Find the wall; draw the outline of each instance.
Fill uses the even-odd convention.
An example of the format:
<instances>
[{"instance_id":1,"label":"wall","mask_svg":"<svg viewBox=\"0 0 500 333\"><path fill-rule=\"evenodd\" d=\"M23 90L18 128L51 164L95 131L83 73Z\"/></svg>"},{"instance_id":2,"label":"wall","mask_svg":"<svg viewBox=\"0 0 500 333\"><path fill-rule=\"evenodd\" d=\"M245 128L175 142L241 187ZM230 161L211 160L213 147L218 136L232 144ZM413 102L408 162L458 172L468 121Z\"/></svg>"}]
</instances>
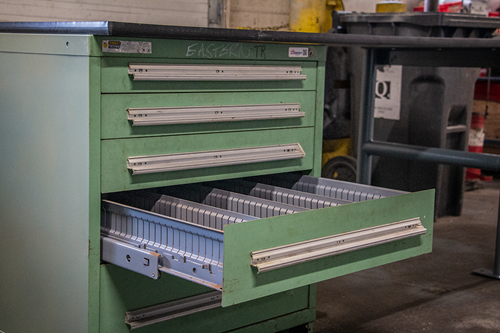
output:
<instances>
[{"instance_id":1,"label":"wall","mask_svg":"<svg viewBox=\"0 0 500 333\"><path fill-rule=\"evenodd\" d=\"M300 0L226 0L226 6L228 13L226 26L229 28L247 28L254 29L289 30L289 23L290 7L291 1L302 1ZM344 0L345 11L366 12L375 12L377 3L383 0ZM422 0L403 0L402 2L407 4L408 11L412 11L413 7ZM317 0L320 2L323 0Z\"/></svg>"},{"instance_id":2,"label":"wall","mask_svg":"<svg viewBox=\"0 0 500 333\"><path fill-rule=\"evenodd\" d=\"M343 0L346 11L367 12L376 12L376 4L384 0ZM420 2L423 2L423 0L402 0L401 2L407 4L407 11L412 12L414 6L419 5Z\"/></svg>"},{"instance_id":3,"label":"wall","mask_svg":"<svg viewBox=\"0 0 500 333\"><path fill-rule=\"evenodd\" d=\"M185 0L181 1L171 0L145 0L139 1L127 0L28 0L2 0L0 4L0 21L113 21L190 26L208 26L208 0Z\"/></svg>"},{"instance_id":4,"label":"wall","mask_svg":"<svg viewBox=\"0 0 500 333\"><path fill-rule=\"evenodd\" d=\"M264 29L278 30L283 29L287 30L289 25L290 0L228 0L230 14L229 15L229 28L241 28Z\"/></svg>"}]
</instances>

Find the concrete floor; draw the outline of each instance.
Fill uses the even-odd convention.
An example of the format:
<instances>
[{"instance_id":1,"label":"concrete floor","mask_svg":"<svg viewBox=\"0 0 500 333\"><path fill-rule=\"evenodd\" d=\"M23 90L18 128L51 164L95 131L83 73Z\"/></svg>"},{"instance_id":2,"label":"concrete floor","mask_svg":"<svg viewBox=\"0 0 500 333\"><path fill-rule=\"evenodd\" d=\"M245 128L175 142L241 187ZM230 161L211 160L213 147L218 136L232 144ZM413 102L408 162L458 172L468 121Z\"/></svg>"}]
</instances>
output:
<instances>
[{"instance_id":1,"label":"concrete floor","mask_svg":"<svg viewBox=\"0 0 500 333\"><path fill-rule=\"evenodd\" d=\"M500 182L485 184L485 188L465 193L464 197L463 212L460 217L443 217L435 222L433 252L429 254L323 282L318 284L317 319L314 324L314 333L339 332L454 332L500 332L500 281L471 274L473 270L480 268L493 269Z\"/></svg>"}]
</instances>

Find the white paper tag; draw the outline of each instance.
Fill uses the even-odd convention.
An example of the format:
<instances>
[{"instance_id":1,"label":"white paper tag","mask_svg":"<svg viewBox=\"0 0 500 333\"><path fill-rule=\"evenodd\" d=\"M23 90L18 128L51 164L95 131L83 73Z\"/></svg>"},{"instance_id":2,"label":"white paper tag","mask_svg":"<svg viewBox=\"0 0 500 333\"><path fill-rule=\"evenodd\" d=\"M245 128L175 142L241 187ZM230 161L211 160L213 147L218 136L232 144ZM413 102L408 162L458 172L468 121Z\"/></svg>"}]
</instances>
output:
<instances>
[{"instance_id":1,"label":"white paper tag","mask_svg":"<svg viewBox=\"0 0 500 333\"><path fill-rule=\"evenodd\" d=\"M481 15L488 16L488 0L472 0L470 4L470 13L472 14L476 14Z\"/></svg>"},{"instance_id":2,"label":"white paper tag","mask_svg":"<svg viewBox=\"0 0 500 333\"><path fill-rule=\"evenodd\" d=\"M484 128L480 128L476 129L474 128L469 130L469 138L468 145L471 146L482 147L484 143L485 135Z\"/></svg>"},{"instance_id":3,"label":"white paper tag","mask_svg":"<svg viewBox=\"0 0 500 333\"><path fill-rule=\"evenodd\" d=\"M380 118L398 120L400 119L401 86L402 74L402 66L398 65L391 66L385 66L381 69L377 69L376 74L375 101L374 118Z\"/></svg>"},{"instance_id":4,"label":"white paper tag","mask_svg":"<svg viewBox=\"0 0 500 333\"><path fill-rule=\"evenodd\" d=\"M152 54L152 46L151 42L129 41L103 40L102 45L102 52L113 53L131 53Z\"/></svg>"},{"instance_id":5,"label":"white paper tag","mask_svg":"<svg viewBox=\"0 0 500 333\"><path fill-rule=\"evenodd\" d=\"M308 48L300 47L290 47L289 50L288 55L289 53L289 57L308 57L309 52Z\"/></svg>"}]
</instances>

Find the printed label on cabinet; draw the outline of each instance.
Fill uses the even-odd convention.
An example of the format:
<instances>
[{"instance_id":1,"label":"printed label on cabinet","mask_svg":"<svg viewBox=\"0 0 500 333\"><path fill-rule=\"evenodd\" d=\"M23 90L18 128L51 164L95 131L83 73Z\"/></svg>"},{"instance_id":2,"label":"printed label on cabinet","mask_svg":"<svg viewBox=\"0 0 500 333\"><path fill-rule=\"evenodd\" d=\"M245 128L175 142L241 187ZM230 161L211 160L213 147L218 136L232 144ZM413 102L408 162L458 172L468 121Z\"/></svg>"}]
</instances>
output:
<instances>
[{"instance_id":1,"label":"printed label on cabinet","mask_svg":"<svg viewBox=\"0 0 500 333\"><path fill-rule=\"evenodd\" d=\"M113 53L131 53L152 54L152 46L151 42L129 41L121 41L107 40L103 40L102 45L102 52Z\"/></svg>"},{"instance_id":2,"label":"printed label on cabinet","mask_svg":"<svg viewBox=\"0 0 500 333\"><path fill-rule=\"evenodd\" d=\"M308 48L300 47L290 47L289 50L289 57L308 57L309 52Z\"/></svg>"}]
</instances>

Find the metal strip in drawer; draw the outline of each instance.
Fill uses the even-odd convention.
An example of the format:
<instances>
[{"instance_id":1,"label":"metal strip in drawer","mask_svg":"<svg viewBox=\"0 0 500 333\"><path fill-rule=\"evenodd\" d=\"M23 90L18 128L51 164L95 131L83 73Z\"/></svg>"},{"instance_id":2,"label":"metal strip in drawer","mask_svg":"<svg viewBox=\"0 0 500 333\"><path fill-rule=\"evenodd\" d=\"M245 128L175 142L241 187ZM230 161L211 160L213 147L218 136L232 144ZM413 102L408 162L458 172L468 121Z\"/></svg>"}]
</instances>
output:
<instances>
[{"instance_id":1,"label":"metal strip in drawer","mask_svg":"<svg viewBox=\"0 0 500 333\"><path fill-rule=\"evenodd\" d=\"M181 199L165 195L162 195L151 210L153 212L204 226L221 230L223 230L224 225L243 222L256 219L255 217L230 211L207 205Z\"/></svg>"},{"instance_id":2,"label":"metal strip in drawer","mask_svg":"<svg viewBox=\"0 0 500 333\"><path fill-rule=\"evenodd\" d=\"M228 181L223 181L208 183L210 186L217 187L230 191L239 192L248 195L260 198L300 207L310 209L314 209L337 206L337 205L350 203L349 201L312 194L270 185L242 180L230 180Z\"/></svg>"},{"instance_id":3,"label":"metal strip in drawer","mask_svg":"<svg viewBox=\"0 0 500 333\"><path fill-rule=\"evenodd\" d=\"M305 152L298 142L293 144L243 148L207 151L171 154L131 157L128 158L127 168L131 170L133 175L192 169L232 165L263 162L305 158Z\"/></svg>"},{"instance_id":4,"label":"metal strip in drawer","mask_svg":"<svg viewBox=\"0 0 500 333\"><path fill-rule=\"evenodd\" d=\"M305 116L305 112L300 112L300 104L294 103L279 103L275 104L247 105L227 105L205 106L179 107L136 108L128 108L128 119L135 126L164 125L173 124L184 124L195 123L241 121L292 118L299 118Z\"/></svg>"},{"instance_id":5,"label":"metal strip in drawer","mask_svg":"<svg viewBox=\"0 0 500 333\"><path fill-rule=\"evenodd\" d=\"M205 186L188 184L184 185L164 188L160 191L169 195L205 204L211 206L239 213L262 218L290 214L298 212L307 211L308 209L256 197L252 197L238 193Z\"/></svg>"},{"instance_id":6,"label":"metal strip in drawer","mask_svg":"<svg viewBox=\"0 0 500 333\"><path fill-rule=\"evenodd\" d=\"M323 178L317 178L309 176L302 176L299 180L292 188L296 190L322 195L335 198L357 202L405 194L409 192L407 192L359 184Z\"/></svg>"},{"instance_id":7,"label":"metal strip in drawer","mask_svg":"<svg viewBox=\"0 0 500 333\"><path fill-rule=\"evenodd\" d=\"M307 76L301 74L302 68L298 66L242 65L216 65L174 64L129 64L128 74L133 75L134 80L145 81L264 81L287 80L305 80Z\"/></svg>"},{"instance_id":8,"label":"metal strip in drawer","mask_svg":"<svg viewBox=\"0 0 500 333\"><path fill-rule=\"evenodd\" d=\"M408 192L355 183L325 178L320 178L309 176L293 174L251 177L250 180L256 182L262 182L268 184L276 185L307 193L312 193L328 197L356 202L376 199L405 194L409 193Z\"/></svg>"}]
</instances>

